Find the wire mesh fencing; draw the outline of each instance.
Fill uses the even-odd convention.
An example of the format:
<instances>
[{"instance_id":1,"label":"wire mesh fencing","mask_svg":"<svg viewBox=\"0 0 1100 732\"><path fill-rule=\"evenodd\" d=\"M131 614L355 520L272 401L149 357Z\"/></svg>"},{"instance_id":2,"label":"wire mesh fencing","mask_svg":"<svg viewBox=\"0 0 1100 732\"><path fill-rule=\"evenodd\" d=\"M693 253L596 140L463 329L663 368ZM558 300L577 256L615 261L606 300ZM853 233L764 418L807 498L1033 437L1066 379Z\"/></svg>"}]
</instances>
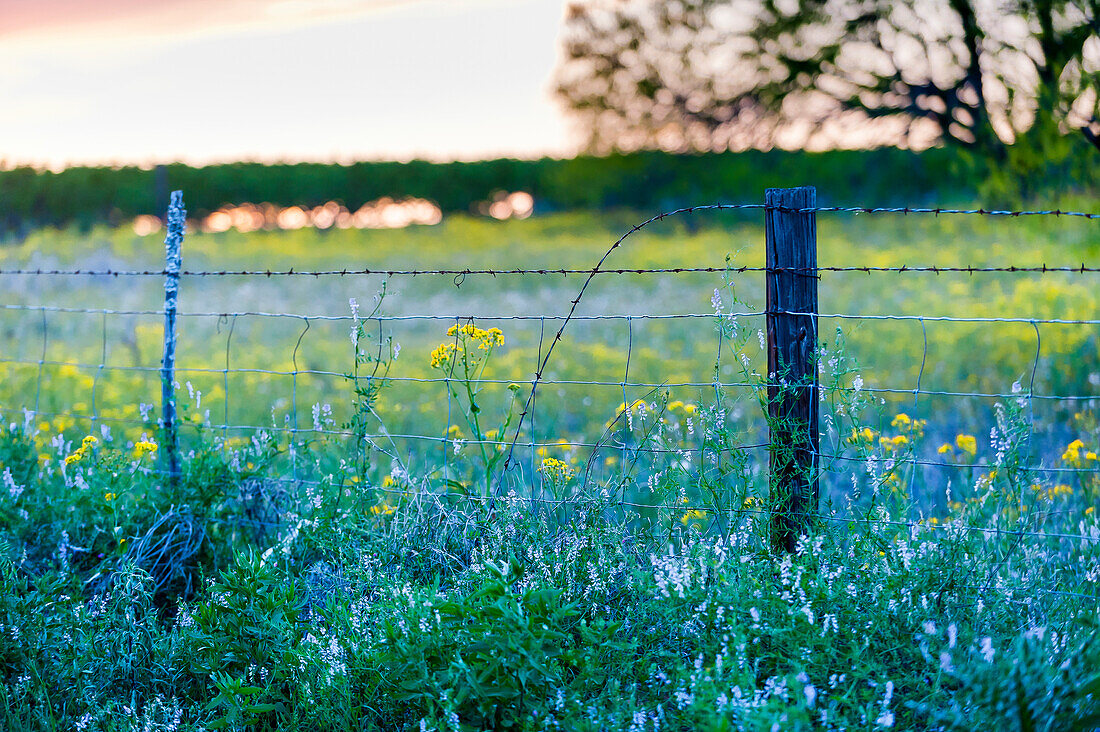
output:
<instances>
[{"instance_id":1,"label":"wire mesh fencing","mask_svg":"<svg viewBox=\"0 0 1100 732\"><path fill-rule=\"evenodd\" d=\"M1096 413L1100 392L1100 319L1089 296L1100 268L1083 263L1015 261L985 265L928 262L836 264L815 259L812 267L738 262L697 266L616 266L615 257L642 230L666 219L726 211L816 219L819 214L1096 221L1100 215L1072 211L790 206L759 204L698 206L660 214L632 227L591 267L492 267L188 268L181 201L177 201L164 268L24 266L0 270L2 281L14 284L4 305L3 415L43 436L43 461L58 466L82 433L131 444L145 436L160 439L165 479L178 477L187 454L205 441L230 449L261 437L279 445L279 460L264 479L298 490L337 474L350 489L380 495L380 502L417 497L484 505L511 491L545 511L582 505L593 486L604 491L600 506L703 531L721 531L732 517L767 519L793 511L838 528L868 519L909 530L1004 535L1032 545L1079 544L1096 556L1100 538L1094 507L1100 498ZM779 291L769 300L766 279L811 278L824 306L804 310ZM1001 312L1006 277L1029 283L1022 300L1050 283L1057 292L1025 312ZM814 494L811 508L792 508L776 476L792 468ZM779 341L774 324L783 317L809 323L795 349ZM984 287L989 300L954 308L956 293ZM786 441L812 431L818 439L803 455ZM813 406L800 418L777 403L799 400ZM86 307L80 301L95 292L111 307ZM805 366L794 380L789 369L798 360ZM848 295L868 290L873 300Z\"/></svg>"}]
</instances>

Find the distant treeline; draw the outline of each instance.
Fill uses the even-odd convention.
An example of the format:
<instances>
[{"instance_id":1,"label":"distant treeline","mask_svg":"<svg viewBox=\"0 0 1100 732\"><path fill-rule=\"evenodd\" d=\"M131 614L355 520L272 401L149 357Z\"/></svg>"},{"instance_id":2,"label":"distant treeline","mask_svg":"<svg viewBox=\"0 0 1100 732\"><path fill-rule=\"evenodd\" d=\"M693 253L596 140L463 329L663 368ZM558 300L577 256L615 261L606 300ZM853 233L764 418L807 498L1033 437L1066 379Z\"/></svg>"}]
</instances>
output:
<instances>
[{"instance_id":1,"label":"distant treeline","mask_svg":"<svg viewBox=\"0 0 1100 732\"><path fill-rule=\"evenodd\" d=\"M235 163L196 167L173 163L157 169L94 167L73 167L58 173L23 167L0 171L0 229L22 230L41 225L90 225L101 222L120 223L141 214L162 214L168 190L183 189L189 214L203 216L226 205L267 202L279 206L315 206L336 200L352 210L384 196L425 198L434 202L446 213L474 211L498 191L525 191L534 195L537 211L626 208L648 211L701 203L760 201L766 187L818 186L819 202L876 205L923 202L974 191L952 150L934 149L919 153L887 148L869 151L836 151L816 153L776 151L689 155L646 152L606 157L525 160L501 159L473 162L364 162L347 165L310 163L288 164Z\"/></svg>"}]
</instances>

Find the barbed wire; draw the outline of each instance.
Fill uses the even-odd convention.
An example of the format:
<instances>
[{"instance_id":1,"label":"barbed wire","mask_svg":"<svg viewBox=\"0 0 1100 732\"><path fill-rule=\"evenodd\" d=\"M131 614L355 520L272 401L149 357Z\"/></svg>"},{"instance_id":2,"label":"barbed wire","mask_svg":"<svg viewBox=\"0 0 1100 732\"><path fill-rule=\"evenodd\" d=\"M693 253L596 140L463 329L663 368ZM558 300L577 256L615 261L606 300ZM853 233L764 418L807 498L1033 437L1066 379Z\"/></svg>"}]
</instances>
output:
<instances>
[{"instance_id":1,"label":"barbed wire","mask_svg":"<svg viewBox=\"0 0 1100 732\"><path fill-rule=\"evenodd\" d=\"M181 270L180 277L258 277L262 278L352 276L443 276L460 277L485 275L489 276L554 275L636 275L702 273L729 273L734 274L754 272L770 273L884 273L979 274L983 273L1022 274L1052 274L1056 273L1087 274L1100 272L1100 267L1081 265L1013 265L991 266L958 265L954 266L926 265L870 266L769 267L761 266L727 266L601 269L597 271L582 268L440 269L351 269L303 270L292 268L285 270ZM168 274L167 270L61 269L0 269L0 275L47 276L133 277L160 277Z\"/></svg>"},{"instance_id":2,"label":"barbed wire","mask_svg":"<svg viewBox=\"0 0 1100 732\"><path fill-rule=\"evenodd\" d=\"M475 275L568 275L677 273L700 272L706 273L729 272L807 272L804 268L735 267L631 268L603 269L598 265L592 269L541 268L523 269L396 269L358 269L298 270L291 268L284 270L180 270L178 275L189 277L256 276L260 277L382 275L387 277L433 275L456 277L455 285L461 284L460 278ZM1100 219L1100 214L1057 209L1035 210L997 210L936 207L908 207L820 206L796 208L760 203L710 204L684 207L660 213L632 227L618 242L641 229L670 217L706 211L760 210L802 214L816 213L970 215L1014 218L1044 216L1083 218L1087 220ZM960 272L971 274L986 272L1016 273L1033 272L1073 272L1077 273L1100 272L1100 268L1081 265L1059 266L1035 265L991 267L958 266L954 267L927 266L875 267L862 266L814 268L819 272L928 272L935 273ZM141 276L164 276L170 273L168 269L126 270L100 269L21 269L0 269L0 275L136 277Z\"/></svg>"},{"instance_id":3,"label":"barbed wire","mask_svg":"<svg viewBox=\"0 0 1100 732\"><path fill-rule=\"evenodd\" d=\"M441 322L496 321L560 321L565 319L565 315L533 314L420 314L357 316L349 314L331 315L265 311L189 311L179 310L176 314L180 317L212 318L260 317L269 318L283 318L303 321L366 322L433 321ZM576 315L572 320L588 320L592 321L704 319L763 316L767 314L762 311L726 312L717 317L715 313L659 313ZM97 314L139 316L163 316L164 310L127 310L23 304L0 304L0 310L8 310L42 312L56 312L70 314Z\"/></svg>"}]
</instances>

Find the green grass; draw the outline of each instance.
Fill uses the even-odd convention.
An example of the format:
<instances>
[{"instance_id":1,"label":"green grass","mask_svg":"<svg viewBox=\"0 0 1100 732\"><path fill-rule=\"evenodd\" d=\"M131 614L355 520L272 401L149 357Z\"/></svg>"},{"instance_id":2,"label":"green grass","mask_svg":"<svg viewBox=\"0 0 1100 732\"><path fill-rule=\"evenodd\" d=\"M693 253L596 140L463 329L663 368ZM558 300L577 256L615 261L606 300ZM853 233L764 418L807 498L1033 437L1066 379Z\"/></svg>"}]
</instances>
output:
<instances>
[{"instance_id":1,"label":"green grass","mask_svg":"<svg viewBox=\"0 0 1100 732\"><path fill-rule=\"evenodd\" d=\"M737 448L767 441L758 317L727 317L762 307L761 273L597 277L577 310L583 315L629 315L632 319L573 321L556 349L520 437L519 466L503 474L501 433L509 437L538 358L553 337L557 321L477 320L504 333L491 351L467 344L471 378L458 362L429 363L453 320L372 320L368 315L383 278L184 278L180 305L185 313L258 311L350 316L349 297L362 304L356 351L349 322L258 317L182 318L178 399L186 426L182 478L171 482L134 444L144 434L156 440L159 396L160 316L46 312L31 311L4 310L0 419L0 725L7 729L876 729L1088 729L1098 725L1099 439L1094 402L1029 399L1033 367L1035 395L1095 395L1100 372L1097 326L1042 326L1038 363L1032 324L822 320L822 517L793 556L771 550L767 450ZM188 236L186 269L590 267L633 220L566 214L503 224L454 216L438 227L385 232L294 232ZM1100 241L1087 221L819 216L820 265L1052 265L1095 262ZM1091 319L1100 311L1092 275L825 274L821 281L821 312ZM389 278L380 308L385 315L563 315L583 279L559 276ZM633 237L608 265L628 267L761 265L762 231L756 216L722 216L693 228L667 221ZM44 230L3 251L3 266L160 268L161 241L103 228L88 236ZM163 295L159 278L7 277L4 304L155 311ZM988 400L875 392L876 388L914 389L919 373L922 390L1020 392ZM647 320L643 314L707 313L695 319Z\"/></svg>"}]
</instances>

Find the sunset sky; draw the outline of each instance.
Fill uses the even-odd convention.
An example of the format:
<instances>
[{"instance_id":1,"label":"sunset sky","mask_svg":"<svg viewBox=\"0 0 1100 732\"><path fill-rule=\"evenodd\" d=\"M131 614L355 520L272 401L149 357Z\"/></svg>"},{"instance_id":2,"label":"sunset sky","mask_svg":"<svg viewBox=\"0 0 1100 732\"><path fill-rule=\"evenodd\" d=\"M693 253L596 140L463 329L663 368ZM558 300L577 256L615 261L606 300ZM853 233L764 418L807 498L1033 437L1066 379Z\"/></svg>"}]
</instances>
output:
<instances>
[{"instance_id":1,"label":"sunset sky","mask_svg":"<svg viewBox=\"0 0 1100 732\"><path fill-rule=\"evenodd\" d=\"M0 163L57 167L74 163L148 163L176 160L198 163L246 159L272 160L443 159L561 154L570 150L566 122L551 97L549 78L556 60L564 0L9 0L0 1Z\"/></svg>"}]
</instances>

